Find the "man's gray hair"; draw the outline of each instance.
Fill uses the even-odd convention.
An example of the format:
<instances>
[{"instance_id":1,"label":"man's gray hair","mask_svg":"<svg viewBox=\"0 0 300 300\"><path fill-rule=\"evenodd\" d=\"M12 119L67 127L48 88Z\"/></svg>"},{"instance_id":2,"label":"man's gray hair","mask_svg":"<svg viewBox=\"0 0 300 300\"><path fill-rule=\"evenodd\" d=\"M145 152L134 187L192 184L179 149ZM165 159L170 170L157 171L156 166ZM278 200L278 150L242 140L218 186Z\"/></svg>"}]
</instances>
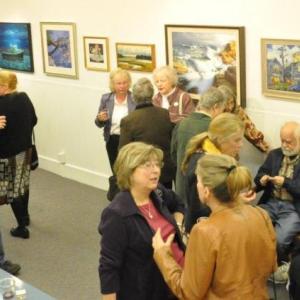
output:
<instances>
[{"instance_id":1,"label":"man's gray hair","mask_svg":"<svg viewBox=\"0 0 300 300\"><path fill-rule=\"evenodd\" d=\"M200 99L196 107L197 112L198 111L204 109L204 110L208 110L212 109L215 105L220 106L225 106L226 104L226 100L223 95L222 92L215 87L210 87L206 92L202 94Z\"/></svg>"},{"instance_id":2,"label":"man's gray hair","mask_svg":"<svg viewBox=\"0 0 300 300\"><path fill-rule=\"evenodd\" d=\"M133 94L133 98L134 100L137 104L140 103L148 101L152 102L152 98L154 93L154 88L151 82L148 78L140 78L134 85L132 90Z\"/></svg>"},{"instance_id":3,"label":"man's gray hair","mask_svg":"<svg viewBox=\"0 0 300 300\"><path fill-rule=\"evenodd\" d=\"M294 135L297 140L300 141L300 123L299 123L295 121L289 121L285 123L284 123L282 127L280 128L283 129L288 126L293 127L294 131Z\"/></svg>"}]
</instances>

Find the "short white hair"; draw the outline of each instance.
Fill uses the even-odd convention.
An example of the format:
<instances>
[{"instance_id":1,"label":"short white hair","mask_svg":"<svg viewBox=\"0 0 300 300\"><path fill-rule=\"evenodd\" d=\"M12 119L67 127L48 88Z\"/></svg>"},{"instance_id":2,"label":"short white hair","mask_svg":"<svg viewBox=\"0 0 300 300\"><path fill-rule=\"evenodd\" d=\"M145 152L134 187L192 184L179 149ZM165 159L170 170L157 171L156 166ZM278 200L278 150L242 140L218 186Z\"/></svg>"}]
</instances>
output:
<instances>
[{"instance_id":1,"label":"short white hair","mask_svg":"<svg viewBox=\"0 0 300 300\"><path fill-rule=\"evenodd\" d=\"M172 86L176 86L178 81L178 78L177 73L175 69L169 66L161 66L163 67L156 68L153 72L153 77L154 81L155 81L157 77L162 76L166 76L169 81L171 82Z\"/></svg>"}]
</instances>

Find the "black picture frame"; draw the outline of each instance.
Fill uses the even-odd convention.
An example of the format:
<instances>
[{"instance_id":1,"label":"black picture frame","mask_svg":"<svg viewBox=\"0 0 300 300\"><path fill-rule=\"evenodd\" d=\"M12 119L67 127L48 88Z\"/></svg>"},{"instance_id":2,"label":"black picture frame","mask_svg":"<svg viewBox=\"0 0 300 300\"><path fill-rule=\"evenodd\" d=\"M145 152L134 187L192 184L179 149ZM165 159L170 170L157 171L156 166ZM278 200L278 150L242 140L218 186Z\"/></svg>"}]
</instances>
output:
<instances>
[{"instance_id":1,"label":"black picture frame","mask_svg":"<svg viewBox=\"0 0 300 300\"><path fill-rule=\"evenodd\" d=\"M32 48L31 27L30 23L20 23L0 22L0 68L25 72L34 72L34 65Z\"/></svg>"}]
</instances>

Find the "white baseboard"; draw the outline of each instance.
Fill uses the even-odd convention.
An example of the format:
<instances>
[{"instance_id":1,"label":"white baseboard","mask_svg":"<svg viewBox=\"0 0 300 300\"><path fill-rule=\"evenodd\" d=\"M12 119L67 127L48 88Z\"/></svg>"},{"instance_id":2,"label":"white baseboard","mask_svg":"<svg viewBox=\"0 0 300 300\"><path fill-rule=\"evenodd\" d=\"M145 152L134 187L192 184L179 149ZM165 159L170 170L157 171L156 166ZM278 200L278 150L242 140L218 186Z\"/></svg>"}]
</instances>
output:
<instances>
[{"instance_id":1,"label":"white baseboard","mask_svg":"<svg viewBox=\"0 0 300 300\"><path fill-rule=\"evenodd\" d=\"M88 169L83 168L70 164L61 164L58 160L40 155L39 156L39 167L43 169L51 172L66 178L88 185L107 191L108 189L108 175L95 172Z\"/></svg>"}]
</instances>

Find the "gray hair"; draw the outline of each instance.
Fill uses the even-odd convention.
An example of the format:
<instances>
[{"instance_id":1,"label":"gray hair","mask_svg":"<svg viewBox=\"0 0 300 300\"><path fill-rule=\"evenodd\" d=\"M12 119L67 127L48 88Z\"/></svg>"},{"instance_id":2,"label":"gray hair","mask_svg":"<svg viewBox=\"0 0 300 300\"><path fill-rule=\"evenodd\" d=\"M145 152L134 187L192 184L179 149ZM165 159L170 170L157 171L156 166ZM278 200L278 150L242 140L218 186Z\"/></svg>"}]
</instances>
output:
<instances>
[{"instance_id":1,"label":"gray hair","mask_svg":"<svg viewBox=\"0 0 300 300\"><path fill-rule=\"evenodd\" d=\"M227 85L220 85L218 88L222 93L226 101L228 101L228 99L233 98L235 102L236 98L236 94L234 90L230 87Z\"/></svg>"},{"instance_id":2,"label":"gray hair","mask_svg":"<svg viewBox=\"0 0 300 300\"><path fill-rule=\"evenodd\" d=\"M214 87L210 87L206 92L202 94L200 99L198 103L197 102L196 110L198 110L198 111L202 109L208 110L212 109L215 105L220 106L225 106L226 102L226 100L223 95L221 91L218 88Z\"/></svg>"},{"instance_id":3,"label":"gray hair","mask_svg":"<svg viewBox=\"0 0 300 300\"><path fill-rule=\"evenodd\" d=\"M132 93L133 91L133 98L134 100L137 104L143 102L148 101L152 101L152 99L154 92L154 88L151 82L148 78L141 78L134 84L133 88Z\"/></svg>"},{"instance_id":4,"label":"gray hair","mask_svg":"<svg viewBox=\"0 0 300 300\"><path fill-rule=\"evenodd\" d=\"M177 85L178 79L177 73L175 69L169 66L161 66L163 67L156 68L153 72L153 77L154 81L155 81L157 77L162 76L166 76L167 78L171 83L173 87Z\"/></svg>"}]
</instances>

